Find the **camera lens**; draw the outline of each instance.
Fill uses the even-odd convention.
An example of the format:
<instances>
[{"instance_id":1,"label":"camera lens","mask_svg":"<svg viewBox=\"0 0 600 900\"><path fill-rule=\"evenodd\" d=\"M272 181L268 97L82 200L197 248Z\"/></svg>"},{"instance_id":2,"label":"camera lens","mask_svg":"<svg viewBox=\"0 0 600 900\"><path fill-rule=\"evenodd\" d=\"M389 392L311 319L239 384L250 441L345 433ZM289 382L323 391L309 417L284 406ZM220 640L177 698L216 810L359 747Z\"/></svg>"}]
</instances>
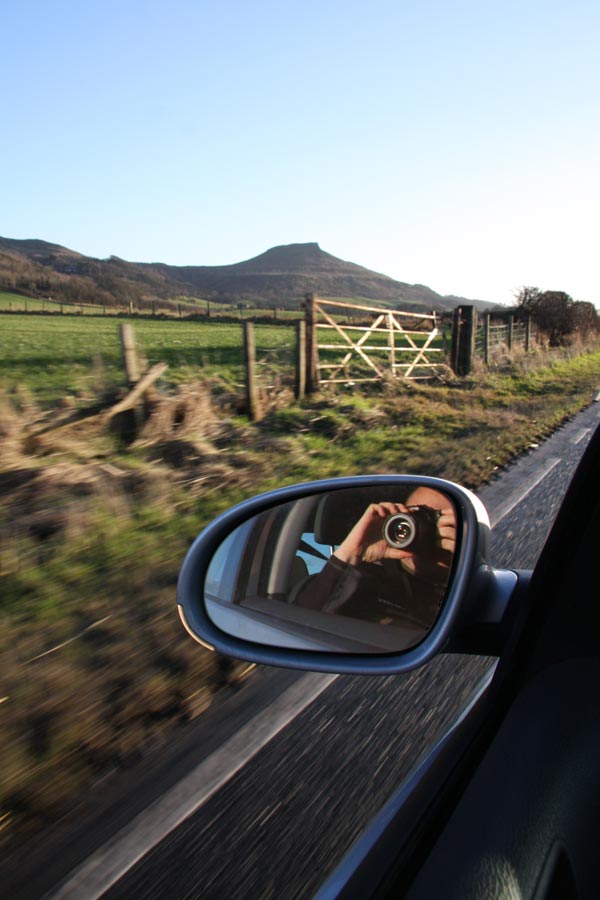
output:
<instances>
[{"instance_id":1,"label":"camera lens","mask_svg":"<svg viewBox=\"0 0 600 900\"><path fill-rule=\"evenodd\" d=\"M414 518L411 515L400 513L388 517L383 524L383 536L388 545L396 549L404 549L408 547L414 539L416 532L416 526Z\"/></svg>"}]
</instances>

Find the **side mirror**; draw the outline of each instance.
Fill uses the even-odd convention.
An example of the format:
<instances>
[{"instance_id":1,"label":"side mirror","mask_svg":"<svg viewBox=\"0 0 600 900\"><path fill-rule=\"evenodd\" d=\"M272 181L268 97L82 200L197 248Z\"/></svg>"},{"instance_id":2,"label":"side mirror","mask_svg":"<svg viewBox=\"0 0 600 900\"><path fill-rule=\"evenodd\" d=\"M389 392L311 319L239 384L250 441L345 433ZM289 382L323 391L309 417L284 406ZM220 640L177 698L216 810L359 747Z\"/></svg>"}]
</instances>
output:
<instances>
[{"instance_id":1,"label":"side mirror","mask_svg":"<svg viewBox=\"0 0 600 900\"><path fill-rule=\"evenodd\" d=\"M340 479L298 485L252 498L219 517L196 539L185 559L178 582L178 600L181 618L191 635L205 645L238 658L275 665L347 673L400 672L420 665L443 648L458 620L464 621L470 585L492 582L493 572L486 563L489 522L484 506L470 491L440 479L405 476L375 476Z\"/></svg>"}]
</instances>

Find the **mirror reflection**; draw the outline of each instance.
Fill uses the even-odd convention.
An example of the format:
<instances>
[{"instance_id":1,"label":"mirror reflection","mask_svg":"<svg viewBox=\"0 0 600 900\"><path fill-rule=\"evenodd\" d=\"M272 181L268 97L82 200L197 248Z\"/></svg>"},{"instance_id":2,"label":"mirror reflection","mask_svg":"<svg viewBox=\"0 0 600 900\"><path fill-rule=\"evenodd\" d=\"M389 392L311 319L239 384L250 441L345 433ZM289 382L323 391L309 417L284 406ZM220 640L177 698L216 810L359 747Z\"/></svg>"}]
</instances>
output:
<instances>
[{"instance_id":1,"label":"mirror reflection","mask_svg":"<svg viewBox=\"0 0 600 900\"><path fill-rule=\"evenodd\" d=\"M457 542L457 513L450 495L422 485L393 484L337 490L283 503L243 523L223 542L211 561L205 583L205 597L208 614L216 625L229 634L282 647L365 653L395 652L417 645L435 623L447 591Z\"/></svg>"}]
</instances>

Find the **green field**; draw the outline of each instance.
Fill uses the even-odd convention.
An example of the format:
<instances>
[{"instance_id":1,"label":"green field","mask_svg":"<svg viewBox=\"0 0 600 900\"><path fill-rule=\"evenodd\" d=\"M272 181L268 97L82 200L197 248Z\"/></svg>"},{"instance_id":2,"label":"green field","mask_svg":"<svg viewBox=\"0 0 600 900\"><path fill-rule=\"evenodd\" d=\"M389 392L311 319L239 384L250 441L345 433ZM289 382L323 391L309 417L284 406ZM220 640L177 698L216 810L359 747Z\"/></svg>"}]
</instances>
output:
<instances>
[{"instance_id":1,"label":"green field","mask_svg":"<svg viewBox=\"0 0 600 900\"><path fill-rule=\"evenodd\" d=\"M43 407L50 407L65 396L84 398L111 390L123 384L119 330L121 322L130 322L134 327L138 350L149 365L164 361L170 366L160 383L165 386L191 382L217 374L230 385L240 388L244 386L242 324L211 318L199 321L174 318L168 319L136 316L122 317L67 314L51 315L12 314L0 316L0 388L11 391L18 387L25 387ZM290 383L294 376L296 338L294 321L280 321L269 324L255 324L255 337L258 361L269 370L276 370ZM387 368L387 333L370 334L366 345L377 364ZM356 379L373 376L373 371L355 354L346 373ZM344 349L347 345L336 330L319 331L318 341ZM338 350L325 350L320 353L321 363L338 362L343 356ZM397 362L411 362L415 354L397 354ZM349 333L355 342L360 338L360 330ZM420 336L414 340L419 347L425 338ZM435 346L442 348L442 338L438 337ZM325 369L322 377L329 377L331 370ZM42 301L27 301L41 305Z\"/></svg>"},{"instance_id":2,"label":"green field","mask_svg":"<svg viewBox=\"0 0 600 900\"><path fill-rule=\"evenodd\" d=\"M0 386L9 391L19 387L26 387L43 406L52 406L61 396L85 396L123 384L119 333L119 322L133 322L138 349L150 365L163 361L170 365L161 383L169 385L194 381L218 371L220 376L231 383L243 383L242 325L235 323L137 318L115 320L109 316L84 317L75 315L43 316L13 314L0 316ZM255 334L258 359L293 374L295 343L294 325L255 325Z\"/></svg>"},{"instance_id":3,"label":"green field","mask_svg":"<svg viewBox=\"0 0 600 900\"><path fill-rule=\"evenodd\" d=\"M49 298L35 298L11 292L0 291L0 312L6 310L14 312L42 312L58 314L122 316L130 311L124 307L103 307L102 305L69 303L56 301ZM207 301L182 296L172 298L168 301L157 300L147 308L139 309L133 307L132 313L135 318L155 315L179 319L194 315L207 315ZM210 317L234 317L239 319L256 318L269 318L296 320L300 315L297 309L254 308L250 306L213 302L209 301L208 306Z\"/></svg>"},{"instance_id":4,"label":"green field","mask_svg":"<svg viewBox=\"0 0 600 900\"><path fill-rule=\"evenodd\" d=\"M0 291L0 311L21 312L41 312L57 314L93 315L120 316L130 311L125 307L105 307L99 304L85 303L70 303L49 298L35 298L10 292ZM179 319L178 299L181 301L181 313L183 317L192 313L204 315L206 311L206 304L200 300L195 302L201 305L196 306L193 300L188 297L181 297L162 303L159 299L151 306L143 310L131 309L134 315L149 315L168 316ZM225 312L232 314L228 306Z\"/></svg>"},{"instance_id":5,"label":"green field","mask_svg":"<svg viewBox=\"0 0 600 900\"><path fill-rule=\"evenodd\" d=\"M28 297L18 294L2 291L0 291L0 310L4 310L15 311L19 310L26 311L43 311L58 310L61 304L55 304L46 300L37 299Z\"/></svg>"}]
</instances>

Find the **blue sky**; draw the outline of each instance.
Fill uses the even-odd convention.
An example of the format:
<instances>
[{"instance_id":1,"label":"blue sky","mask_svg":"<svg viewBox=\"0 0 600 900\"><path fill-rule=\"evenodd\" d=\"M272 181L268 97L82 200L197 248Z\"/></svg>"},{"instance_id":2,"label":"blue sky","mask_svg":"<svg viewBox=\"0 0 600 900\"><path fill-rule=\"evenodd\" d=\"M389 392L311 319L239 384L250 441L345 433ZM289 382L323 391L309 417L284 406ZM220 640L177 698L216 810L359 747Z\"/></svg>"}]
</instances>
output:
<instances>
[{"instance_id":1,"label":"blue sky","mask_svg":"<svg viewBox=\"0 0 600 900\"><path fill-rule=\"evenodd\" d=\"M114 254L129 260L210 265L238 262L279 244L317 240L324 250L406 282L426 284L439 292L508 303L521 284L565 290L577 299L600 303L597 224L600 207L600 5L596 2L398 2L221 0L118 0L24 0L4 5L1 18L4 131L0 141L1 186L0 236L49 240L98 258Z\"/></svg>"}]
</instances>

